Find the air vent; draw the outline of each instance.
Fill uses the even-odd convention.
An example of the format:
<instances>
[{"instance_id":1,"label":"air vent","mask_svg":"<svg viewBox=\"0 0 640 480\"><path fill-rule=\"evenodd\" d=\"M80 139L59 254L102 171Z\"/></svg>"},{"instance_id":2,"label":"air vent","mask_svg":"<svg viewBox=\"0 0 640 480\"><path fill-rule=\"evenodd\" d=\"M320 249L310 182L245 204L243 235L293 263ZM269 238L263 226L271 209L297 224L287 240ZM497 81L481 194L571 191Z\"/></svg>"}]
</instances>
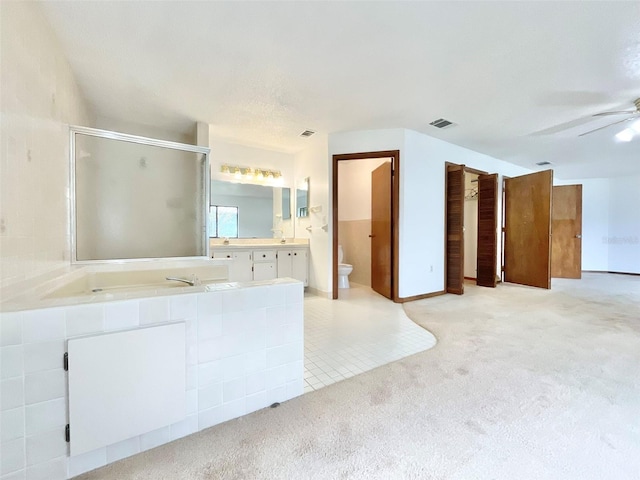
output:
<instances>
[{"instance_id":1,"label":"air vent","mask_svg":"<svg viewBox=\"0 0 640 480\"><path fill-rule=\"evenodd\" d=\"M316 131L306 130L299 135L302 137L309 137L316 133L314 132Z\"/></svg>"},{"instance_id":2,"label":"air vent","mask_svg":"<svg viewBox=\"0 0 640 480\"><path fill-rule=\"evenodd\" d=\"M456 125L454 123L445 119L441 118L431 122L430 125L431 125L437 128L442 129Z\"/></svg>"},{"instance_id":3,"label":"air vent","mask_svg":"<svg viewBox=\"0 0 640 480\"><path fill-rule=\"evenodd\" d=\"M552 162L546 161L542 161L540 162L536 162L536 165L541 166L552 165Z\"/></svg>"}]
</instances>

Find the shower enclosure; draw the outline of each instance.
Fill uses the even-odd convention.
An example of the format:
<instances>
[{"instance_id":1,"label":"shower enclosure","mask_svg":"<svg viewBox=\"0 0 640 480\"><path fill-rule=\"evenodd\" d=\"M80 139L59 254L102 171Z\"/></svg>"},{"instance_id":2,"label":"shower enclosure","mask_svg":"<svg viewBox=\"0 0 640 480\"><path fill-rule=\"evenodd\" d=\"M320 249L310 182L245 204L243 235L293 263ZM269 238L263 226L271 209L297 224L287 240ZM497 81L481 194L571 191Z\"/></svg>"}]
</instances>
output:
<instances>
[{"instance_id":1,"label":"shower enclosure","mask_svg":"<svg viewBox=\"0 0 640 480\"><path fill-rule=\"evenodd\" d=\"M209 148L172 142L89 128L73 126L70 130L71 136L70 161L72 258L75 263L98 262L185 257L208 257L208 240L206 223L209 201Z\"/></svg>"}]
</instances>

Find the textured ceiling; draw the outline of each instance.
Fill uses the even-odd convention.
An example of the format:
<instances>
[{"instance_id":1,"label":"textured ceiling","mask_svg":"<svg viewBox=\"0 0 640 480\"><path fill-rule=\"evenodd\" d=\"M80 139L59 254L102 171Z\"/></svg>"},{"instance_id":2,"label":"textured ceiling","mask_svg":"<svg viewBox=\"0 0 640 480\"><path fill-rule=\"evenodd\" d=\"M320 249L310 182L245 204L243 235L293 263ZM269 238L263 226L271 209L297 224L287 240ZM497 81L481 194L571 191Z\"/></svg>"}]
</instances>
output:
<instances>
[{"instance_id":1,"label":"textured ceiling","mask_svg":"<svg viewBox=\"0 0 640 480\"><path fill-rule=\"evenodd\" d=\"M210 123L214 133L227 138L291 152L306 146L298 134L308 128L322 133L379 128L409 128L529 168L542 159L553 162L557 175L563 178L609 176L640 173L640 137L629 143L616 142L613 135L623 128L612 127L578 139L577 134L601 124L590 122L592 114L608 110L632 109L634 99L640 96L640 2L135 2L48 2L41 3L44 14L57 34L86 96L98 115L183 131L192 130L194 120ZM428 124L441 116L458 124L453 128L438 130Z\"/></svg>"}]
</instances>

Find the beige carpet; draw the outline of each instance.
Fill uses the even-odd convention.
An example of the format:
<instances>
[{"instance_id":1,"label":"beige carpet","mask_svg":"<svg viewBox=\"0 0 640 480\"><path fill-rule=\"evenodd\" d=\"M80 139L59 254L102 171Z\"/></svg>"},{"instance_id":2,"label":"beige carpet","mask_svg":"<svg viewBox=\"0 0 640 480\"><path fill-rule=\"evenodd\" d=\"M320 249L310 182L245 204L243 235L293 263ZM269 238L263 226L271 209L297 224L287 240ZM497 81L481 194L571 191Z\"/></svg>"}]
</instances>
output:
<instances>
[{"instance_id":1,"label":"beige carpet","mask_svg":"<svg viewBox=\"0 0 640 480\"><path fill-rule=\"evenodd\" d=\"M435 348L294 399L275 409L266 409L81 476L85 479L374 479L404 478L427 479L581 479L640 479L640 277L588 273L582 281L554 280L552 292L505 284L494 290L469 286L463 297L449 295L406 304L407 315L433 332L440 341Z\"/></svg>"}]
</instances>

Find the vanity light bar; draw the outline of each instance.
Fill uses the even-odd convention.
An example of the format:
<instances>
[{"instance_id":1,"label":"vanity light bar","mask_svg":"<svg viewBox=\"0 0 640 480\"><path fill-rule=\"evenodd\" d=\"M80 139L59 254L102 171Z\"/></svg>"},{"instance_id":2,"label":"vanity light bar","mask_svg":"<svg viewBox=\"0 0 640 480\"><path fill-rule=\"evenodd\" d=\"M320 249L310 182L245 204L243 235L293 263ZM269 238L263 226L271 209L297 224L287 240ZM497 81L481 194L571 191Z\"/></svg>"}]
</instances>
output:
<instances>
[{"instance_id":1,"label":"vanity light bar","mask_svg":"<svg viewBox=\"0 0 640 480\"><path fill-rule=\"evenodd\" d=\"M262 169L249 167L242 167L233 165L223 164L220 169L220 172L224 174L233 175L237 178L247 177L248 178L252 178L260 180L267 180L280 179L282 176L281 172L277 170Z\"/></svg>"}]
</instances>

